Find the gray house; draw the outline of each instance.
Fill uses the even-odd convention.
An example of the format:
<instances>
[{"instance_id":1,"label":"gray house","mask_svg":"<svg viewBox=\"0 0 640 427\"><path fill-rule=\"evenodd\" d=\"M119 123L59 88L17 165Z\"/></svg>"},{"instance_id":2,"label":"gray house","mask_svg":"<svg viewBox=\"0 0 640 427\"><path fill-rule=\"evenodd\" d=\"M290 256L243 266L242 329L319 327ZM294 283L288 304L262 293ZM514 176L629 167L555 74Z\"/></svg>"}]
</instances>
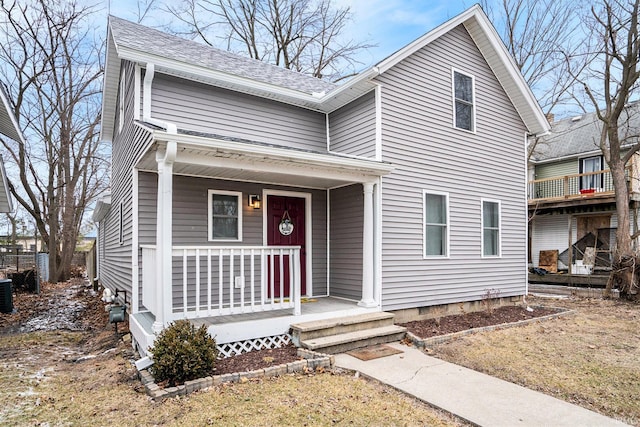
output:
<instances>
[{"instance_id":1,"label":"gray house","mask_svg":"<svg viewBox=\"0 0 640 427\"><path fill-rule=\"evenodd\" d=\"M549 125L533 96L483 11L476 5L343 84L337 85L195 43L114 17L110 17L103 103L102 138L113 143L112 187L93 214L99 225L99 279L104 286L131 294L130 329L143 354L162 327L181 317L206 324L219 343L237 349L279 341L292 323L391 310L407 318L427 308L480 300L489 289L508 299L526 294L527 221L525 149L527 135L547 132Z\"/></svg>"}]
</instances>

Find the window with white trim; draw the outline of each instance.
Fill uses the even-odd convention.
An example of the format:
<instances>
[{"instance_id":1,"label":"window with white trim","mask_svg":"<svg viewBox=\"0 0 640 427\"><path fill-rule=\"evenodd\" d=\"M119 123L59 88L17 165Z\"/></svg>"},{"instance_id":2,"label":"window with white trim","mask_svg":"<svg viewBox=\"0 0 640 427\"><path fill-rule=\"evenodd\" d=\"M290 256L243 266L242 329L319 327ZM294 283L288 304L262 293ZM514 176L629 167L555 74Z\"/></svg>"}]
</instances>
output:
<instances>
[{"instance_id":1,"label":"window with white trim","mask_svg":"<svg viewBox=\"0 0 640 427\"><path fill-rule=\"evenodd\" d=\"M499 201L482 200L482 251L483 257L497 257L501 256L501 206Z\"/></svg>"},{"instance_id":2,"label":"window with white trim","mask_svg":"<svg viewBox=\"0 0 640 427\"><path fill-rule=\"evenodd\" d=\"M473 76L467 75L453 69L453 82L454 104L454 127L473 132L475 131L475 107L474 84L474 80Z\"/></svg>"},{"instance_id":3,"label":"window with white trim","mask_svg":"<svg viewBox=\"0 0 640 427\"><path fill-rule=\"evenodd\" d=\"M242 197L242 192L237 192L218 190L208 190L208 197L209 204L208 237L208 241L242 241L242 207L241 203Z\"/></svg>"},{"instance_id":4,"label":"window with white trim","mask_svg":"<svg viewBox=\"0 0 640 427\"><path fill-rule=\"evenodd\" d=\"M448 193L441 193L424 191L424 257L447 257L449 249L449 230Z\"/></svg>"}]
</instances>

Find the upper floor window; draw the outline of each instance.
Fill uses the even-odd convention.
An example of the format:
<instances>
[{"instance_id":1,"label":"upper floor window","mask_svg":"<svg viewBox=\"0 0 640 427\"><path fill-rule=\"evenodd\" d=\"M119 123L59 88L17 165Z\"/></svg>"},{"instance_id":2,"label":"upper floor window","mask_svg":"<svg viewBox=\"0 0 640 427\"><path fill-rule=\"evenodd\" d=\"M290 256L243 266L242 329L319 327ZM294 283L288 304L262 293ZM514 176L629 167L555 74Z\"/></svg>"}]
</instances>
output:
<instances>
[{"instance_id":1,"label":"upper floor window","mask_svg":"<svg viewBox=\"0 0 640 427\"><path fill-rule=\"evenodd\" d=\"M447 257L449 248L449 229L448 224L449 220L448 203L448 194L444 193L426 192L425 190L424 195L424 257Z\"/></svg>"},{"instance_id":2,"label":"upper floor window","mask_svg":"<svg viewBox=\"0 0 640 427\"><path fill-rule=\"evenodd\" d=\"M497 257L501 256L501 236L500 206L500 202L496 201L482 200L482 253L484 257Z\"/></svg>"},{"instance_id":3,"label":"upper floor window","mask_svg":"<svg viewBox=\"0 0 640 427\"><path fill-rule=\"evenodd\" d=\"M208 190L209 206L209 225L208 227L209 241L242 241L242 210L241 203L242 193L229 191L215 190Z\"/></svg>"},{"instance_id":4,"label":"upper floor window","mask_svg":"<svg viewBox=\"0 0 640 427\"><path fill-rule=\"evenodd\" d=\"M473 132L475 131L475 111L474 88L474 78L453 69L454 114L454 127Z\"/></svg>"},{"instance_id":5,"label":"upper floor window","mask_svg":"<svg viewBox=\"0 0 640 427\"><path fill-rule=\"evenodd\" d=\"M602 182L603 175L595 172L602 171L604 168L603 156L594 156L580 159L580 174L582 174L580 181L580 190L584 190L599 189L603 187Z\"/></svg>"}]
</instances>

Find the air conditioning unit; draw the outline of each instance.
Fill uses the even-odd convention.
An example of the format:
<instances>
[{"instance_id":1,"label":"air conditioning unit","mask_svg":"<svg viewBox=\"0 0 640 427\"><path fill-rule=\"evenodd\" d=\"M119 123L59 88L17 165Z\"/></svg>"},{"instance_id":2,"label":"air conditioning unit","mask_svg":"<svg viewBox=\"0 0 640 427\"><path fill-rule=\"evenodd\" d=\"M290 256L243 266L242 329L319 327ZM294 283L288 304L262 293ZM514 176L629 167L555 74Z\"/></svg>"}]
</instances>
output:
<instances>
[{"instance_id":1,"label":"air conditioning unit","mask_svg":"<svg viewBox=\"0 0 640 427\"><path fill-rule=\"evenodd\" d=\"M12 313L13 309L12 283L12 279L2 279L0 282L0 313Z\"/></svg>"}]
</instances>

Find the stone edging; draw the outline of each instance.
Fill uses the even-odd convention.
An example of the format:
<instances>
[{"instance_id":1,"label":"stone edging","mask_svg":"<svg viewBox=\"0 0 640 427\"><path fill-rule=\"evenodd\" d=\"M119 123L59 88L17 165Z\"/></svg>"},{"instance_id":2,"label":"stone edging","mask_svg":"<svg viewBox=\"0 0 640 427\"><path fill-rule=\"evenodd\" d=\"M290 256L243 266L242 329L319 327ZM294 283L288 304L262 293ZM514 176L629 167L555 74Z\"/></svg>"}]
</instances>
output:
<instances>
[{"instance_id":1,"label":"stone edging","mask_svg":"<svg viewBox=\"0 0 640 427\"><path fill-rule=\"evenodd\" d=\"M445 343L458 338L475 333L516 327L540 321L544 321L567 315L575 314L575 311L561 308L549 307L543 307L546 308L552 308L559 311L558 312L544 316L507 323L475 328L448 334L422 339L407 331L407 337L416 347L421 348ZM532 306L532 308L544 308L537 306Z\"/></svg>"},{"instance_id":2,"label":"stone edging","mask_svg":"<svg viewBox=\"0 0 640 427\"><path fill-rule=\"evenodd\" d=\"M189 394L195 391L226 383L245 382L250 379L276 376L300 372L314 371L320 368L332 368L335 364L335 356L298 348L297 352L297 356L302 358L302 360L252 371L210 376L190 381L186 381L184 385L166 388L160 388L154 381L154 379L150 372L146 369L139 372L139 376L145 388L146 393L154 400L159 401L166 398Z\"/></svg>"}]
</instances>

